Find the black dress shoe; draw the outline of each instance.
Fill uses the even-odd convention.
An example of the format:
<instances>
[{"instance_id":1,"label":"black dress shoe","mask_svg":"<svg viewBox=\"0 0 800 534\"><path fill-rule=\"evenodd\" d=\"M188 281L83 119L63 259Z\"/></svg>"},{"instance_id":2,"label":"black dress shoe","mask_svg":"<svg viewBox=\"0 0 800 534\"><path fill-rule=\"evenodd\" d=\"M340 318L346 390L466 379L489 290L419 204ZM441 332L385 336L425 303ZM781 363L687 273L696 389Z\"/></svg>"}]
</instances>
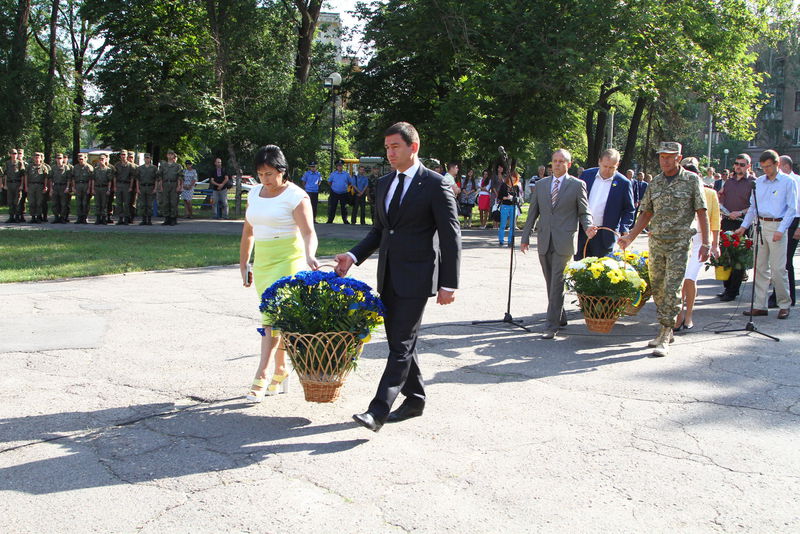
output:
<instances>
[{"instance_id":1,"label":"black dress shoe","mask_svg":"<svg viewBox=\"0 0 800 534\"><path fill-rule=\"evenodd\" d=\"M357 423L366 428L374 432L378 432L382 427L383 423L376 420L374 416L369 412L365 412L361 414L354 414L353 418Z\"/></svg>"},{"instance_id":2,"label":"black dress shoe","mask_svg":"<svg viewBox=\"0 0 800 534\"><path fill-rule=\"evenodd\" d=\"M721 296L720 299L721 302L729 302L734 300L738 297L735 295L731 295L726 293Z\"/></svg>"},{"instance_id":3,"label":"black dress shoe","mask_svg":"<svg viewBox=\"0 0 800 534\"><path fill-rule=\"evenodd\" d=\"M390 423L400 422L412 418L422 416L425 407L414 407L404 403L396 410L390 413L386 421Z\"/></svg>"}]
</instances>

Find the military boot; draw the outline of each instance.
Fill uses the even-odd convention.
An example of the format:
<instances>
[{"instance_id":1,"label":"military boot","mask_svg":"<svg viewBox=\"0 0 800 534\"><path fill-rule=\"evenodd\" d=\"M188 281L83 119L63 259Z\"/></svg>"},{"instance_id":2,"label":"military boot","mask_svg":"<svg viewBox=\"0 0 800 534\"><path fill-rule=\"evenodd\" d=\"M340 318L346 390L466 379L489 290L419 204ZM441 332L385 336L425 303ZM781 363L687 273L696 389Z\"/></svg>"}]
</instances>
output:
<instances>
[{"instance_id":1,"label":"military boot","mask_svg":"<svg viewBox=\"0 0 800 534\"><path fill-rule=\"evenodd\" d=\"M658 335L652 340L648 342L648 347L653 348L657 347L661 342L661 338L664 337L667 344L674 342L674 338L672 328L661 326Z\"/></svg>"},{"instance_id":2,"label":"military boot","mask_svg":"<svg viewBox=\"0 0 800 534\"><path fill-rule=\"evenodd\" d=\"M140 221L139 225L147 225L147 217L145 216L143 216L141 222Z\"/></svg>"},{"instance_id":3,"label":"military boot","mask_svg":"<svg viewBox=\"0 0 800 534\"><path fill-rule=\"evenodd\" d=\"M662 330L658 339L659 341L654 348L652 355L658 357L664 357L668 355L669 351L669 344L673 341L672 332L671 328L662 326Z\"/></svg>"},{"instance_id":4,"label":"military boot","mask_svg":"<svg viewBox=\"0 0 800 534\"><path fill-rule=\"evenodd\" d=\"M169 217L165 217L163 223L162 221L162 225L170 225L170 219Z\"/></svg>"}]
</instances>

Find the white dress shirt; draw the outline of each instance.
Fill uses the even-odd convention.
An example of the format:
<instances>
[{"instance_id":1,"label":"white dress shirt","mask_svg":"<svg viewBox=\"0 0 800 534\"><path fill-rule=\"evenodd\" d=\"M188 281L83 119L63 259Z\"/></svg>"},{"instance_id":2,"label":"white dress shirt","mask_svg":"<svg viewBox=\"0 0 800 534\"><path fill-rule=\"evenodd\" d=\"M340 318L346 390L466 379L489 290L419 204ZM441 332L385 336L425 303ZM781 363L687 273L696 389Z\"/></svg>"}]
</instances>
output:
<instances>
[{"instance_id":1,"label":"white dress shirt","mask_svg":"<svg viewBox=\"0 0 800 534\"><path fill-rule=\"evenodd\" d=\"M412 166L403 171L397 170L397 174L390 184L385 199L385 208L387 213L388 213L391 200L397 187L398 181L399 181L397 176L401 173L407 175L403 183L404 187L401 196L401 203L419 169L420 165L419 160L416 160Z\"/></svg>"},{"instance_id":2,"label":"white dress shirt","mask_svg":"<svg viewBox=\"0 0 800 534\"><path fill-rule=\"evenodd\" d=\"M614 176L608 179L603 178L598 170L589 195L588 202L589 208L592 215L593 225L598 226L602 226L606 204L610 191L613 182Z\"/></svg>"}]
</instances>

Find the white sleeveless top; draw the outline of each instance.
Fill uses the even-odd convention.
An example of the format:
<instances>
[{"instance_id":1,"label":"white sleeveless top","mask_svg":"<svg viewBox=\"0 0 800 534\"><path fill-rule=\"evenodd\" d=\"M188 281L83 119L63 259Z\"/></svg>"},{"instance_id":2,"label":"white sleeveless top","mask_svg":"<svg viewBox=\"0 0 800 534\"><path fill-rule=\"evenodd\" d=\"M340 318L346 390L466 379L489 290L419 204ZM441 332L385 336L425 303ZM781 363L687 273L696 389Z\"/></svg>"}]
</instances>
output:
<instances>
[{"instance_id":1,"label":"white sleeveless top","mask_svg":"<svg viewBox=\"0 0 800 534\"><path fill-rule=\"evenodd\" d=\"M299 229L293 218L293 211L307 195L305 191L289 181L287 188L275 198L263 198L259 195L264 185L257 185L248 192L248 203L246 213L246 219L253 227L255 240L268 240L278 238L292 237L299 234Z\"/></svg>"}]
</instances>

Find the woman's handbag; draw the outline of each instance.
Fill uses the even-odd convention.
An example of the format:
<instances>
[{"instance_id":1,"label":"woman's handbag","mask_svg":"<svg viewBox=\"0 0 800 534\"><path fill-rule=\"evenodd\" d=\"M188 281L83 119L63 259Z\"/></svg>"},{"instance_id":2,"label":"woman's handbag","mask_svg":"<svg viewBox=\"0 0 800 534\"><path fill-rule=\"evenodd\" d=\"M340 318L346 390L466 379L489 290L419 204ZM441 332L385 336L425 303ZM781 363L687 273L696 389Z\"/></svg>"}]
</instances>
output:
<instances>
[{"instance_id":1,"label":"woman's handbag","mask_svg":"<svg viewBox=\"0 0 800 534\"><path fill-rule=\"evenodd\" d=\"M492 207L491 214L491 220L497 222L499 222L501 217L500 216L500 201L498 200L497 199Z\"/></svg>"}]
</instances>

